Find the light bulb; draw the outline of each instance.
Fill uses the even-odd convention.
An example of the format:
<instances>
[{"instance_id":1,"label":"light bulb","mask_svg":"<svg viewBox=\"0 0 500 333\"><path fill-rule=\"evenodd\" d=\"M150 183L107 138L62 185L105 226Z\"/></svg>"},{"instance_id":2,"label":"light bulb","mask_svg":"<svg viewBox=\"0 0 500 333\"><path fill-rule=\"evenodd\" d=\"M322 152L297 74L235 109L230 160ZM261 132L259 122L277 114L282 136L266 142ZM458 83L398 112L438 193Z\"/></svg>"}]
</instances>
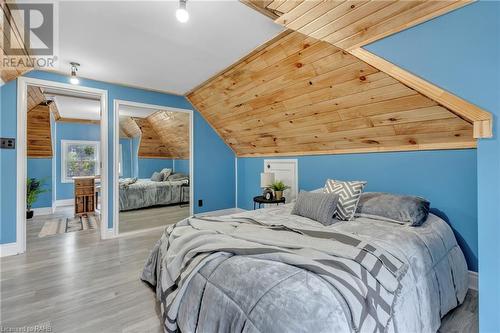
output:
<instances>
[{"instance_id":1,"label":"light bulb","mask_svg":"<svg viewBox=\"0 0 500 333\"><path fill-rule=\"evenodd\" d=\"M178 8L176 12L176 17L179 22L184 23L188 21L189 19L189 15L188 11L184 8Z\"/></svg>"},{"instance_id":2,"label":"light bulb","mask_svg":"<svg viewBox=\"0 0 500 333\"><path fill-rule=\"evenodd\" d=\"M70 83L75 85L79 84L79 80L76 76L72 76L70 79Z\"/></svg>"}]
</instances>

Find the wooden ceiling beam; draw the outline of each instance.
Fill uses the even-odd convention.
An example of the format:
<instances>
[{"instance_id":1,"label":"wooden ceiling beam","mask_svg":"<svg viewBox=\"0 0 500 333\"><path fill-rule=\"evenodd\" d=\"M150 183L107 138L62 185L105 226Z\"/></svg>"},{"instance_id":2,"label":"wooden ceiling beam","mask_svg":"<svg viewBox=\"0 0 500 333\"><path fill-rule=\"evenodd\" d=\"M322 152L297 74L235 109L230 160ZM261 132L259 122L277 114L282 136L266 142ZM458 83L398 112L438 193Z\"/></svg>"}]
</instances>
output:
<instances>
[{"instance_id":1,"label":"wooden ceiling beam","mask_svg":"<svg viewBox=\"0 0 500 333\"><path fill-rule=\"evenodd\" d=\"M471 103L464 100L434 85L411 73L406 71L382 58L377 56L362 48L349 51L353 55L393 77L399 81L446 107L460 117L470 122L474 125L474 138L487 138L492 137L492 117L491 113L485 111Z\"/></svg>"}]
</instances>

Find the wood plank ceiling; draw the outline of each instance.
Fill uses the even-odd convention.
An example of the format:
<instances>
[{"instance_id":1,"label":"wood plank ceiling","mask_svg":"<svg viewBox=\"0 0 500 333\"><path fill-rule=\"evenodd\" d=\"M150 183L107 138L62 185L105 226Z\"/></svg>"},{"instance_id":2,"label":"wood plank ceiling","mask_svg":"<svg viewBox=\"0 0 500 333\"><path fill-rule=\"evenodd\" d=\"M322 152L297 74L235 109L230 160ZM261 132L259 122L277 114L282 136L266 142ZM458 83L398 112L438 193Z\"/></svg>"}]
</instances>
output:
<instances>
[{"instance_id":1,"label":"wood plank ceiling","mask_svg":"<svg viewBox=\"0 0 500 333\"><path fill-rule=\"evenodd\" d=\"M327 42L347 51L365 45L389 35L443 14L465 5L472 1L442 0L407 0L403 1L387 0L368 1L370 0L324 1L277 0L258 3L266 10L271 11L279 17L274 21L290 29Z\"/></svg>"},{"instance_id":2,"label":"wood plank ceiling","mask_svg":"<svg viewBox=\"0 0 500 333\"><path fill-rule=\"evenodd\" d=\"M186 113L159 111L145 118L131 117L120 117L120 132L124 134L122 136L131 138L136 137L140 137L139 151L138 156L144 158L189 159L189 115Z\"/></svg>"},{"instance_id":3,"label":"wood plank ceiling","mask_svg":"<svg viewBox=\"0 0 500 333\"><path fill-rule=\"evenodd\" d=\"M355 56L448 108L474 125L473 134L475 138L486 138L492 136L492 115L476 106L394 65L362 48L365 45L453 10L472 2L471 0L371 0L352 0L342 1L338 0L320 1L283 0L267 1L256 0L251 8L260 8L260 12L271 13L275 16L275 22L287 28L327 42Z\"/></svg>"},{"instance_id":4,"label":"wood plank ceiling","mask_svg":"<svg viewBox=\"0 0 500 333\"><path fill-rule=\"evenodd\" d=\"M27 156L31 158L51 158L53 155L51 133L50 112L50 106L42 103L30 109L27 115Z\"/></svg>"},{"instance_id":5,"label":"wood plank ceiling","mask_svg":"<svg viewBox=\"0 0 500 333\"><path fill-rule=\"evenodd\" d=\"M286 31L263 47L223 73L189 94L188 98L239 156L326 154L358 152L414 150L476 147L472 134L472 125L437 103L375 68L333 45L297 32Z\"/></svg>"}]
</instances>

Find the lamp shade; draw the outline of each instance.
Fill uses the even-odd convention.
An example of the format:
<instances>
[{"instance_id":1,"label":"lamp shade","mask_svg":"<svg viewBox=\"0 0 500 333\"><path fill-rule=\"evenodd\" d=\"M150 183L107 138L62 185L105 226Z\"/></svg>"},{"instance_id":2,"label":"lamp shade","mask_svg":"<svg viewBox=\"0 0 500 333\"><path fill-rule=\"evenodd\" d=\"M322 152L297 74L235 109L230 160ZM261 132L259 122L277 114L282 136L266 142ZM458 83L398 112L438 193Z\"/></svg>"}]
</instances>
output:
<instances>
[{"instance_id":1,"label":"lamp shade","mask_svg":"<svg viewBox=\"0 0 500 333\"><path fill-rule=\"evenodd\" d=\"M265 172L260 174L260 187L263 188L269 187L275 180L275 176L274 173Z\"/></svg>"}]
</instances>

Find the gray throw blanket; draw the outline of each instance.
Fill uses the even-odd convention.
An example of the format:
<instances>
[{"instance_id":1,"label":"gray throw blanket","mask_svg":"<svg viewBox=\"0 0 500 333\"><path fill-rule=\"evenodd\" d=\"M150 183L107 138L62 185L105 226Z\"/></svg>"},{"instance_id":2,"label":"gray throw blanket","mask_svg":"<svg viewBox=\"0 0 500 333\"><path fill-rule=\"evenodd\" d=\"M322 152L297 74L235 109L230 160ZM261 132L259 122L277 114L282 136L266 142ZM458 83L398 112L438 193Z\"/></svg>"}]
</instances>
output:
<instances>
[{"instance_id":1,"label":"gray throw blanket","mask_svg":"<svg viewBox=\"0 0 500 333\"><path fill-rule=\"evenodd\" d=\"M291 228L279 223L260 222L257 218L239 217L229 217L203 218L191 217L167 228L150 255L144 268L141 279L156 287L157 298L161 301L165 332L176 332L178 327L176 322L181 302L192 277L209 262L225 257L234 255L279 262L307 270L314 273L331 286L342 296L350 312L350 325L354 331L384 332L391 318L395 299L401 287L400 282L408 267L398 259L382 249L367 243L353 234L309 226Z\"/></svg>"},{"instance_id":2,"label":"gray throw blanket","mask_svg":"<svg viewBox=\"0 0 500 333\"><path fill-rule=\"evenodd\" d=\"M128 182L120 183L119 192L119 207L120 211L130 210L154 206L157 205L166 205L180 203L189 201L189 180L183 180L163 181L159 182L141 179L134 182Z\"/></svg>"}]
</instances>

